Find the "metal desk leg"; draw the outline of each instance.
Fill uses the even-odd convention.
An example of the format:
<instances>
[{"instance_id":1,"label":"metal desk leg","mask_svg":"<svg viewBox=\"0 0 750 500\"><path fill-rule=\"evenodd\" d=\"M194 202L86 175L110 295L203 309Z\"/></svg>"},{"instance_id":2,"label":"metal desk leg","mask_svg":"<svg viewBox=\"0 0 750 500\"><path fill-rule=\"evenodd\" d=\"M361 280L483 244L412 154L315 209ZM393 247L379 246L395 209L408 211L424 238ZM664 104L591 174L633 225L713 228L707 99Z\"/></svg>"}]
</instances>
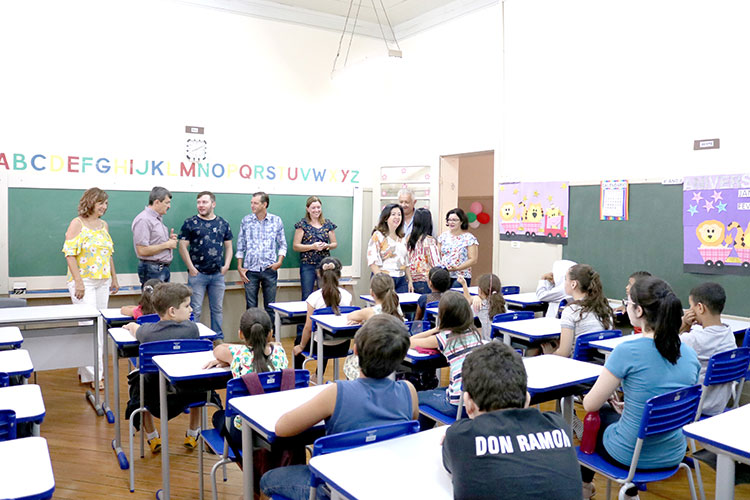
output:
<instances>
[{"instance_id":1,"label":"metal desk leg","mask_svg":"<svg viewBox=\"0 0 750 500\"><path fill-rule=\"evenodd\" d=\"M317 362L317 384L322 386L323 382L324 362L323 351L324 353L323 344L323 329L318 323L316 331L317 353L318 357Z\"/></svg>"},{"instance_id":2,"label":"metal desk leg","mask_svg":"<svg viewBox=\"0 0 750 500\"><path fill-rule=\"evenodd\" d=\"M282 323L280 313L277 309L275 312L274 327L275 341L277 342L281 342L281 338L280 333Z\"/></svg>"},{"instance_id":3,"label":"metal desk leg","mask_svg":"<svg viewBox=\"0 0 750 500\"><path fill-rule=\"evenodd\" d=\"M98 387L99 379L98 381L99 359L99 335L103 333L103 319L101 315L94 321L93 333L94 355L94 386L97 388L93 391L86 391L86 397L96 412L99 417L105 414L100 403L100 397Z\"/></svg>"},{"instance_id":4,"label":"metal desk leg","mask_svg":"<svg viewBox=\"0 0 750 500\"><path fill-rule=\"evenodd\" d=\"M244 418L242 420L242 439L243 461L243 498L248 499L254 498L254 478L253 463L252 430Z\"/></svg>"},{"instance_id":5,"label":"metal desk leg","mask_svg":"<svg viewBox=\"0 0 750 500\"><path fill-rule=\"evenodd\" d=\"M163 372L159 371L159 381L160 421L162 445L162 490L160 496L157 491L157 497L161 500L170 500L169 451L168 424L168 414L166 380Z\"/></svg>"},{"instance_id":6,"label":"metal desk leg","mask_svg":"<svg viewBox=\"0 0 750 500\"><path fill-rule=\"evenodd\" d=\"M104 378L104 402L102 408L105 414L108 423L114 423L114 416L110 407L109 392L109 359L107 355L109 350L108 347L108 340L109 335L102 332L103 336L103 341L102 356L104 364L103 374ZM113 363L117 362L113 357ZM115 379L116 383L117 379Z\"/></svg>"},{"instance_id":7,"label":"metal desk leg","mask_svg":"<svg viewBox=\"0 0 750 500\"><path fill-rule=\"evenodd\" d=\"M568 424L572 426L573 414L573 409L574 405L573 400L573 396L571 395L569 396L565 396L562 400L562 406L561 410L563 417Z\"/></svg>"},{"instance_id":8,"label":"metal desk leg","mask_svg":"<svg viewBox=\"0 0 750 500\"><path fill-rule=\"evenodd\" d=\"M127 457L122 448L121 443L120 401L119 382L119 360L117 346L113 341L112 352L113 371L114 391L114 415L115 437L111 444L116 455L121 469L126 470L130 467Z\"/></svg>"},{"instance_id":9,"label":"metal desk leg","mask_svg":"<svg viewBox=\"0 0 750 500\"><path fill-rule=\"evenodd\" d=\"M731 457L722 453L717 453L716 489L715 500L730 500L734 498L735 463Z\"/></svg>"},{"instance_id":10,"label":"metal desk leg","mask_svg":"<svg viewBox=\"0 0 750 500\"><path fill-rule=\"evenodd\" d=\"M503 332L503 340L504 344L510 346L511 344L511 337L509 333L507 332Z\"/></svg>"}]
</instances>

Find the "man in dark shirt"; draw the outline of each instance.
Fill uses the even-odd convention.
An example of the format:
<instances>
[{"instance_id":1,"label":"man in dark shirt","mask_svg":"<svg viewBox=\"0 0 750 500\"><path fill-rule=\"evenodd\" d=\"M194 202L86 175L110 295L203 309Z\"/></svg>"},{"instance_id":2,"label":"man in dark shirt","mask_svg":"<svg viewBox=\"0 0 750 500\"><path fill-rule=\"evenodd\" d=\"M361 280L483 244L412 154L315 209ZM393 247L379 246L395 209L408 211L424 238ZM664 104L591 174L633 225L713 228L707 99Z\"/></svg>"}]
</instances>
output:
<instances>
[{"instance_id":1,"label":"man in dark shirt","mask_svg":"<svg viewBox=\"0 0 750 500\"><path fill-rule=\"evenodd\" d=\"M211 318L211 329L217 333L217 338L223 338L222 327L222 312L225 287L225 275L231 263L233 234L228 223L221 217L217 216L214 212L216 206L215 195L209 191L203 191L197 195L197 208L198 214L186 219L181 229L179 240L179 252L188 269L188 285L192 290L191 304L196 320L200 320L203 301L207 291Z\"/></svg>"},{"instance_id":2,"label":"man in dark shirt","mask_svg":"<svg viewBox=\"0 0 750 500\"><path fill-rule=\"evenodd\" d=\"M447 431L443 445L443 464L452 475L454 498L459 500L500 499L505 500L539 498L546 500L568 500L582 497L582 486L580 470L570 436L570 428L560 416L551 412L542 413L535 408L528 408L527 378L522 359L513 349L501 343L493 342L473 350L465 359L462 371L465 407L470 418L457 420Z\"/></svg>"}]
</instances>

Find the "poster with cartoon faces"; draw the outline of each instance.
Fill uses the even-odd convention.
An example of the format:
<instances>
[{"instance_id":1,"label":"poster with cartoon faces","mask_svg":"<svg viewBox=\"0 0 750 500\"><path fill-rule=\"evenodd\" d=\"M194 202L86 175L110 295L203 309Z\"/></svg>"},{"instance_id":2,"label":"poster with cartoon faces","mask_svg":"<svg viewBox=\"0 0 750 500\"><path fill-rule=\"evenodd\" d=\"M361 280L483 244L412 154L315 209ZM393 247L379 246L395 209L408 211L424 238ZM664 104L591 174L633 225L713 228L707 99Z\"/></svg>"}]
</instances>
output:
<instances>
[{"instance_id":1,"label":"poster with cartoon faces","mask_svg":"<svg viewBox=\"0 0 750 500\"><path fill-rule=\"evenodd\" d=\"M684 271L705 274L750 274L750 175L746 174L686 177L683 186L683 205Z\"/></svg>"},{"instance_id":2,"label":"poster with cartoon faces","mask_svg":"<svg viewBox=\"0 0 750 500\"><path fill-rule=\"evenodd\" d=\"M505 240L530 241L563 244L567 243L569 189L567 182L521 182L500 184L498 194L500 211L498 219L500 239Z\"/></svg>"}]
</instances>

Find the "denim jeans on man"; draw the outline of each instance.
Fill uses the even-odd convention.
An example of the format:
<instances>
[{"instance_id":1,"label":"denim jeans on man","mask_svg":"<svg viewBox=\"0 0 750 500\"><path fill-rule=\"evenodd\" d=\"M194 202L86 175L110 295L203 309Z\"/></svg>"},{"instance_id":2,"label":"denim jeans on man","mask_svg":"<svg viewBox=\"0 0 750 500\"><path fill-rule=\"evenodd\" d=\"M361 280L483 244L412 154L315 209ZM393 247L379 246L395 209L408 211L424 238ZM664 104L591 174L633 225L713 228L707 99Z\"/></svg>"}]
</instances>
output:
<instances>
[{"instance_id":1,"label":"denim jeans on man","mask_svg":"<svg viewBox=\"0 0 750 500\"><path fill-rule=\"evenodd\" d=\"M300 271L301 293L301 300L305 301L310 294L314 291L317 279L317 274L316 265L312 264L300 263Z\"/></svg>"},{"instance_id":2,"label":"denim jeans on man","mask_svg":"<svg viewBox=\"0 0 750 500\"><path fill-rule=\"evenodd\" d=\"M310 496L310 480L311 474L307 465L290 465L292 466L278 467L267 472L261 477L260 484L260 489L266 496L271 497L271 495L281 495L290 500L307 500ZM321 484L317 489L317 493L316 498L320 500L326 500L330 498L326 488Z\"/></svg>"},{"instance_id":3,"label":"denim jeans on man","mask_svg":"<svg viewBox=\"0 0 750 500\"><path fill-rule=\"evenodd\" d=\"M422 391L417 392L419 406L424 405L436 410L446 416L455 418L458 410L458 406L452 404L448 401L446 393L446 387L443 387L430 390ZM430 418L420 414L418 419L420 423L420 429L424 430L434 427L435 421ZM464 418L468 418L465 407L463 407L462 414Z\"/></svg>"},{"instance_id":4,"label":"denim jeans on man","mask_svg":"<svg viewBox=\"0 0 750 500\"><path fill-rule=\"evenodd\" d=\"M192 289L191 304L196 321L200 321L203 301L207 291L211 318L210 324L212 330L217 333L217 338L223 339L222 324L223 315L222 312L224 293L226 288L224 276L220 271L213 274L205 274L200 272L195 276L188 275L188 286Z\"/></svg>"},{"instance_id":5,"label":"denim jeans on man","mask_svg":"<svg viewBox=\"0 0 750 500\"><path fill-rule=\"evenodd\" d=\"M169 268L169 264L163 264L151 261L140 260L138 266L137 271L142 288L146 281L150 279L158 279L163 282L169 282L171 274Z\"/></svg>"},{"instance_id":6,"label":"denim jeans on man","mask_svg":"<svg viewBox=\"0 0 750 500\"><path fill-rule=\"evenodd\" d=\"M269 307L269 303L275 302L278 272L269 267L260 272L254 272L247 270L246 275L249 281L244 284L246 302L247 308L258 307L258 295L259 289L262 289L264 307L270 318L272 324L274 324L275 314L273 310Z\"/></svg>"}]
</instances>

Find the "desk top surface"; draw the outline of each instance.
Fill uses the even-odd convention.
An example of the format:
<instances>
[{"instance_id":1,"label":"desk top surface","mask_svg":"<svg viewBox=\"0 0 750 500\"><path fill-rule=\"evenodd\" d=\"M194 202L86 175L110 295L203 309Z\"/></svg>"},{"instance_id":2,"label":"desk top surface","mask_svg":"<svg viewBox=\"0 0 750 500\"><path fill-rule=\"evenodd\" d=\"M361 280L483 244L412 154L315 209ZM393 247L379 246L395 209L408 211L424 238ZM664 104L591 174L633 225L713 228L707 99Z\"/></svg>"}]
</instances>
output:
<instances>
[{"instance_id":1,"label":"desk top surface","mask_svg":"<svg viewBox=\"0 0 750 500\"><path fill-rule=\"evenodd\" d=\"M0 327L0 345L8 345L22 343L23 341L23 337L20 330L17 326L11 326L9 327Z\"/></svg>"},{"instance_id":2,"label":"desk top surface","mask_svg":"<svg viewBox=\"0 0 750 500\"><path fill-rule=\"evenodd\" d=\"M121 313L121 308L107 308L105 309L100 309L100 312L106 321L134 321L132 316L128 316Z\"/></svg>"},{"instance_id":3,"label":"desk top surface","mask_svg":"<svg viewBox=\"0 0 750 500\"><path fill-rule=\"evenodd\" d=\"M530 392L541 392L565 387L595 380L602 371L603 366L591 363L576 360L551 354L522 358L527 372L527 387Z\"/></svg>"},{"instance_id":4,"label":"desk top surface","mask_svg":"<svg viewBox=\"0 0 750 500\"><path fill-rule=\"evenodd\" d=\"M0 409L13 409L16 413L16 418L21 420L37 418L45 415L46 411L41 391L40 386L35 384L27 384L0 388Z\"/></svg>"},{"instance_id":5,"label":"desk top surface","mask_svg":"<svg viewBox=\"0 0 750 500\"><path fill-rule=\"evenodd\" d=\"M505 302L508 302L526 305L539 304L543 304L543 301L538 300L535 292L528 292L524 293L504 295Z\"/></svg>"},{"instance_id":6,"label":"desk top surface","mask_svg":"<svg viewBox=\"0 0 750 500\"><path fill-rule=\"evenodd\" d=\"M153 360L161 372L171 381L205 378L209 378L217 376L225 376L230 373L230 367L216 367L209 369L202 368L209 362L215 359L212 351L200 351L202 352L182 353L154 356Z\"/></svg>"},{"instance_id":7,"label":"desk top surface","mask_svg":"<svg viewBox=\"0 0 750 500\"><path fill-rule=\"evenodd\" d=\"M337 490L359 500L380 500L386 498L423 498L453 500L451 477L442 465L442 448L441 441L448 427L441 426L434 429L330 454L313 457L310 462L310 467L322 476ZM362 464L372 464L368 468Z\"/></svg>"},{"instance_id":8,"label":"desk top surface","mask_svg":"<svg viewBox=\"0 0 750 500\"><path fill-rule=\"evenodd\" d=\"M275 426L280 417L289 411L294 409L313 398L330 385L325 384L290 390L251 396L245 396L231 399L226 403L233 407L249 424L254 430L260 433L267 439L275 437ZM324 426L323 420L315 426Z\"/></svg>"},{"instance_id":9,"label":"desk top surface","mask_svg":"<svg viewBox=\"0 0 750 500\"><path fill-rule=\"evenodd\" d=\"M310 318L324 327L333 331L340 330L355 330L361 327L361 324L354 324L352 325L348 324L347 314L336 315L334 314L325 314L321 315L314 315Z\"/></svg>"},{"instance_id":10,"label":"desk top surface","mask_svg":"<svg viewBox=\"0 0 750 500\"><path fill-rule=\"evenodd\" d=\"M590 346L600 350L601 351L612 351L616 347L622 343L638 339L644 336L641 334L631 334L613 338L601 340L597 340L589 342Z\"/></svg>"},{"instance_id":11,"label":"desk top surface","mask_svg":"<svg viewBox=\"0 0 750 500\"><path fill-rule=\"evenodd\" d=\"M55 484L46 438L38 437L29 437L0 442L0 483L2 490L0 494L4 498L23 498L53 491Z\"/></svg>"},{"instance_id":12,"label":"desk top surface","mask_svg":"<svg viewBox=\"0 0 750 500\"><path fill-rule=\"evenodd\" d=\"M23 349L15 349L9 350L0 351L0 371L12 374L24 373L33 370L33 364L27 350Z\"/></svg>"},{"instance_id":13,"label":"desk top surface","mask_svg":"<svg viewBox=\"0 0 750 500\"><path fill-rule=\"evenodd\" d=\"M560 335L561 331L561 319L542 317L531 319L492 323L492 327L496 328L503 332L507 332L512 334L516 334L532 336L543 336Z\"/></svg>"},{"instance_id":14,"label":"desk top surface","mask_svg":"<svg viewBox=\"0 0 750 500\"><path fill-rule=\"evenodd\" d=\"M110 338L119 346L139 343L137 339L125 328L118 327L116 328L109 328L108 331ZM200 339L210 339L218 335L214 331L201 323L196 323L198 326Z\"/></svg>"},{"instance_id":15,"label":"desk top surface","mask_svg":"<svg viewBox=\"0 0 750 500\"><path fill-rule=\"evenodd\" d=\"M421 294L412 292L408 292L406 293L398 293L399 303L402 305L416 305ZM368 294L360 295L360 299L371 304L374 304L374 298Z\"/></svg>"},{"instance_id":16,"label":"desk top surface","mask_svg":"<svg viewBox=\"0 0 750 500\"><path fill-rule=\"evenodd\" d=\"M38 321L70 320L81 319L95 319L100 315L99 311L94 307L86 304L65 304L61 305L36 306L26 307L5 308L0 311L0 324L15 323L30 323Z\"/></svg>"},{"instance_id":17,"label":"desk top surface","mask_svg":"<svg viewBox=\"0 0 750 500\"><path fill-rule=\"evenodd\" d=\"M478 295L479 286L469 286L468 289L470 295ZM463 287L454 287L449 290L457 292L462 293L463 293Z\"/></svg>"},{"instance_id":18,"label":"desk top surface","mask_svg":"<svg viewBox=\"0 0 750 500\"><path fill-rule=\"evenodd\" d=\"M750 432L747 431L750 420L750 405L746 405L697 422L686 425L683 429L684 434L706 444L714 446L719 449L743 458L743 462L750 463Z\"/></svg>"},{"instance_id":19,"label":"desk top surface","mask_svg":"<svg viewBox=\"0 0 750 500\"><path fill-rule=\"evenodd\" d=\"M307 313L307 305L306 301L291 301L289 302L274 302L269 304L270 308L288 315L299 315Z\"/></svg>"}]
</instances>

